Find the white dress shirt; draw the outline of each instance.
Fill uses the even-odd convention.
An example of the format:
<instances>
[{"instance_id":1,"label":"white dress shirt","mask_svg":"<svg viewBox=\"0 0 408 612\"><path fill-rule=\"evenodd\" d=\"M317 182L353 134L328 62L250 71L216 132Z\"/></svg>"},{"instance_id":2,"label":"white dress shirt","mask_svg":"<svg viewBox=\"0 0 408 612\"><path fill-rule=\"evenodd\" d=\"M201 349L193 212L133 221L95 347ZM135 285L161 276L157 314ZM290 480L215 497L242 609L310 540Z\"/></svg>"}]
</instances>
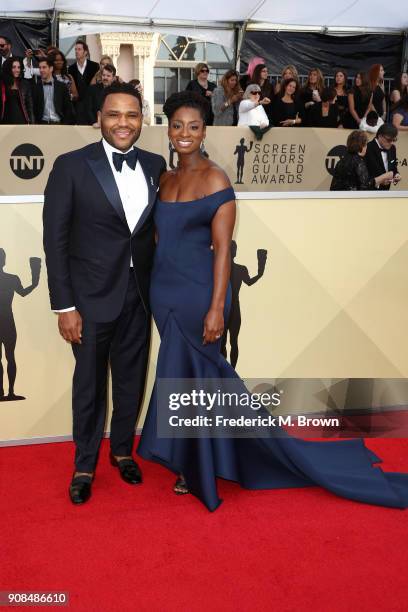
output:
<instances>
[{"instance_id":1,"label":"white dress shirt","mask_svg":"<svg viewBox=\"0 0 408 612\"><path fill-rule=\"evenodd\" d=\"M134 171L131 169L125 161L122 167L122 171L118 172L113 164L113 152L124 154L131 150L133 147L127 151L121 151L113 147L103 138L102 143L110 165L119 193L125 214L126 219L130 232L132 233L136 225L148 203L149 194L146 179L142 168L138 160ZM63 309L53 311L59 313L75 310L74 306ZM130 259L130 267L133 267L132 259Z\"/></svg>"},{"instance_id":2,"label":"white dress shirt","mask_svg":"<svg viewBox=\"0 0 408 612\"><path fill-rule=\"evenodd\" d=\"M84 74L87 64L87 60L86 58L82 66L77 62L77 66L78 70L82 76Z\"/></svg>"},{"instance_id":3,"label":"white dress shirt","mask_svg":"<svg viewBox=\"0 0 408 612\"><path fill-rule=\"evenodd\" d=\"M388 172L388 156L387 151L381 151L381 154L385 170L385 172ZM380 144L376 138L375 141L380 149L382 148Z\"/></svg>"}]
</instances>

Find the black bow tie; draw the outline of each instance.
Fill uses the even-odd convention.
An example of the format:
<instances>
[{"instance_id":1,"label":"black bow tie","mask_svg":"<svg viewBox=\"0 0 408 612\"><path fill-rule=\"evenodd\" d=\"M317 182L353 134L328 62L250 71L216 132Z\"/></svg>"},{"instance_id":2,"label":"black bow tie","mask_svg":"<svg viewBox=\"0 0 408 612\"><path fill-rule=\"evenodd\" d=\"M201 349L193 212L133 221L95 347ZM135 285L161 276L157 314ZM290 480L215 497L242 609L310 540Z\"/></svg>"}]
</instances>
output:
<instances>
[{"instance_id":1,"label":"black bow tie","mask_svg":"<svg viewBox=\"0 0 408 612\"><path fill-rule=\"evenodd\" d=\"M133 170L135 170L138 154L137 149L133 148L133 149L125 154L114 152L112 154L113 162L115 169L121 173L123 164L126 160L127 165Z\"/></svg>"},{"instance_id":2,"label":"black bow tie","mask_svg":"<svg viewBox=\"0 0 408 612\"><path fill-rule=\"evenodd\" d=\"M379 148L380 152L384 152L387 153L387 150L383 148L379 147L381 148Z\"/></svg>"},{"instance_id":3,"label":"black bow tie","mask_svg":"<svg viewBox=\"0 0 408 612\"><path fill-rule=\"evenodd\" d=\"M52 86L52 82L43 82L43 86Z\"/></svg>"}]
</instances>

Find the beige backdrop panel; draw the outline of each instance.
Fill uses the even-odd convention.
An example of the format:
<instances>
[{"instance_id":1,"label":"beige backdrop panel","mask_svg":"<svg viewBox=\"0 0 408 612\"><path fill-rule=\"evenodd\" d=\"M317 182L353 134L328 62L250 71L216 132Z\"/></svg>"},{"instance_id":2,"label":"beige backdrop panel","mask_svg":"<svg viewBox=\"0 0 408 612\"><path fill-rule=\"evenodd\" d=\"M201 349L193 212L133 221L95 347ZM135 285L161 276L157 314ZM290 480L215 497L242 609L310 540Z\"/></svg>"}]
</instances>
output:
<instances>
[{"instance_id":1,"label":"beige backdrop panel","mask_svg":"<svg viewBox=\"0 0 408 612\"><path fill-rule=\"evenodd\" d=\"M224 168L237 191L323 191L329 189L332 178L327 169L334 166L342 152L349 132L345 130L308 128L286 128L272 129L258 142L249 128L225 127L209 127L207 131L206 148L211 158ZM62 153L82 147L100 139L100 132L91 127L71 126L0 126L0 166L1 172L0 195L42 194L50 170L56 157ZM163 155L170 165L167 131L165 126L144 127L139 142L141 147ZM402 181L391 190L408 190L408 133L400 133L397 146ZM35 178L21 178L14 173L12 167L18 168L27 164L33 166L39 162L43 167ZM34 145L40 149L40 160L13 155L15 149L23 144ZM237 183L237 163L239 158L243 164L243 183ZM177 155L173 161L177 164Z\"/></svg>"},{"instance_id":2,"label":"beige backdrop panel","mask_svg":"<svg viewBox=\"0 0 408 612\"><path fill-rule=\"evenodd\" d=\"M355 377L396 378L408 376L408 344L405 335L408 324L408 280L408 199L310 200L240 201L236 237L238 248L235 262L247 267L250 277L257 274L257 249L267 249L268 257L264 276L251 286L242 285L240 293L242 324L239 340L238 372L245 377L297 377L342 378ZM16 356L18 371L15 391L28 399L22 401L0 402L0 441L69 435L71 431L71 377L74 363L70 347L62 341L57 331L56 318L49 310L46 270L43 263L39 287L26 297L14 296L13 310L18 334ZM6 251L7 259L5 271L19 276L25 287L31 283L29 257L44 257L42 247L41 204L2 205L0 209L0 246ZM142 424L153 380L159 339L154 333L145 405L138 426Z\"/></svg>"}]
</instances>

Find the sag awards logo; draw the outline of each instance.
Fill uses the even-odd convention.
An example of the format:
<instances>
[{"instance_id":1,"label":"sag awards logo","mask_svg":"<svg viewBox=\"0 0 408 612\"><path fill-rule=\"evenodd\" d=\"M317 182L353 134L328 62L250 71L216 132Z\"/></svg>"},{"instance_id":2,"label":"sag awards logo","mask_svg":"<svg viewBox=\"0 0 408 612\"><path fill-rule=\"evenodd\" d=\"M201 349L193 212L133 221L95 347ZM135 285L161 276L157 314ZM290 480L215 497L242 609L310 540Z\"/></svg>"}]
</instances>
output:
<instances>
[{"instance_id":1,"label":"sag awards logo","mask_svg":"<svg viewBox=\"0 0 408 612\"><path fill-rule=\"evenodd\" d=\"M16 147L11 154L10 161L10 166L13 173L20 179L32 179L37 177L41 172L44 166L44 156L41 150L36 145L25 143Z\"/></svg>"},{"instance_id":2,"label":"sag awards logo","mask_svg":"<svg viewBox=\"0 0 408 612\"><path fill-rule=\"evenodd\" d=\"M334 176L334 171L335 167L340 159L346 154L347 148L345 145L337 145L331 149L327 154L325 161L325 166L328 173L332 176Z\"/></svg>"},{"instance_id":3,"label":"sag awards logo","mask_svg":"<svg viewBox=\"0 0 408 612\"><path fill-rule=\"evenodd\" d=\"M255 143L251 141L247 144L245 138L241 138L239 142L235 147L233 154L236 158L236 177L235 184L241 184L245 183L256 184L289 185L302 183L303 178L304 164L306 145L297 143ZM250 175L246 172L246 179L244 182L244 170L245 166L250 168Z\"/></svg>"}]
</instances>

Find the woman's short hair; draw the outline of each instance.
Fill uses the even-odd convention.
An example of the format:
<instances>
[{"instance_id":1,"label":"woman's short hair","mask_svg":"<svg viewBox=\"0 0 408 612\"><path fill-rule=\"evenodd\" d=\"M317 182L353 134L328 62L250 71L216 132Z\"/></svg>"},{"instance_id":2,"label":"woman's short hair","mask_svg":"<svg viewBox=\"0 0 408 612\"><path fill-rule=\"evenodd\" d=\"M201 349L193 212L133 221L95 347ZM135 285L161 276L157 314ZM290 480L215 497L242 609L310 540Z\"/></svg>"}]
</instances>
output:
<instances>
[{"instance_id":1,"label":"woman's short hair","mask_svg":"<svg viewBox=\"0 0 408 612\"><path fill-rule=\"evenodd\" d=\"M205 122L209 109L209 102L202 96L196 92L188 91L181 91L183 92L174 93L166 100L163 106L163 111L169 121L178 109L183 108L192 108L198 110L203 121Z\"/></svg>"},{"instance_id":2,"label":"woman's short hair","mask_svg":"<svg viewBox=\"0 0 408 612\"><path fill-rule=\"evenodd\" d=\"M205 62L201 62L197 64L194 69L195 78L199 78L198 77L200 73L203 68L207 68L209 72L209 68L208 64L204 63Z\"/></svg>"},{"instance_id":3,"label":"woman's short hair","mask_svg":"<svg viewBox=\"0 0 408 612\"><path fill-rule=\"evenodd\" d=\"M258 92L261 93L261 89L259 85L255 83L251 83L253 84L249 84L246 88L243 97L243 99L248 99L250 98L250 94L254 92Z\"/></svg>"},{"instance_id":4,"label":"woman's short hair","mask_svg":"<svg viewBox=\"0 0 408 612\"><path fill-rule=\"evenodd\" d=\"M367 136L365 132L358 130L354 130L348 136L346 145L348 153L354 154L361 153L363 149L367 143Z\"/></svg>"}]
</instances>

